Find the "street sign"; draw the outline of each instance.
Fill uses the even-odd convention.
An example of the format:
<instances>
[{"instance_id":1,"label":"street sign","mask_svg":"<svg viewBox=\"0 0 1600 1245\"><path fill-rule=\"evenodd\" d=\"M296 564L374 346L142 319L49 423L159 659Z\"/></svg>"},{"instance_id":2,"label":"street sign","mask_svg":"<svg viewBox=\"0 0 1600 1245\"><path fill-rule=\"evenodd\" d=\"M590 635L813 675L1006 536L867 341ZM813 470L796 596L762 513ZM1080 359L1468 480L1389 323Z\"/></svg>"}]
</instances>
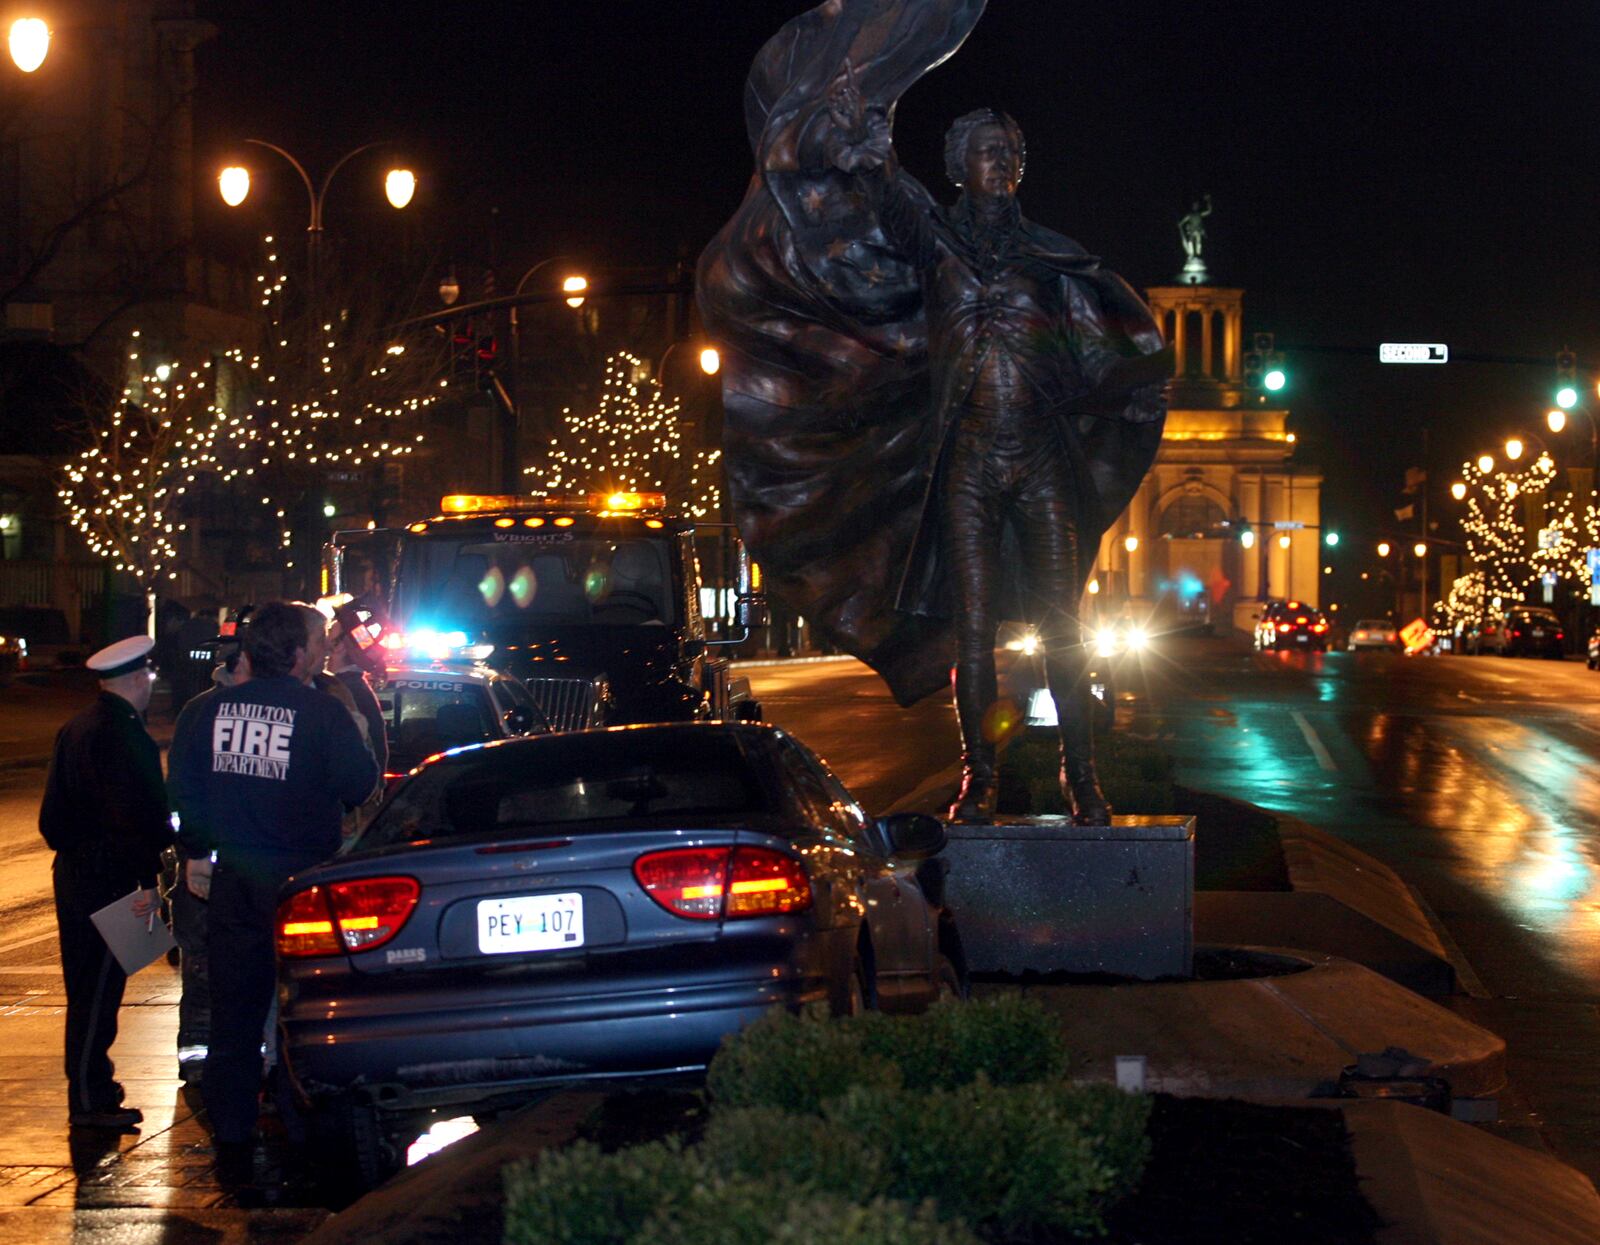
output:
<instances>
[{"instance_id":1,"label":"street sign","mask_svg":"<svg viewBox=\"0 0 1600 1245\"><path fill-rule=\"evenodd\" d=\"M1448 348L1447 344L1431 343L1381 343L1379 350L1380 363L1407 364L1443 364L1448 362Z\"/></svg>"},{"instance_id":2,"label":"street sign","mask_svg":"<svg viewBox=\"0 0 1600 1245\"><path fill-rule=\"evenodd\" d=\"M1556 585L1558 578L1556 574L1552 572L1545 572L1541 577L1542 583L1548 587L1553 587Z\"/></svg>"},{"instance_id":3,"label":"street sign","mask_svg":"<svg viewBox=\"0 0 1600 1245\"><path fill-rule=\"evenodd\" d=\"M1586 549L1586 560L1592 584L1600 585L1600 549Z\"/></svg>"},{"instance_id":4,"label":"street sign","mask_svg":"<svg viewBox=\"0 0 1600 1245\"><path fill-rule=\"evenodd\" d=\"M1305 525L1302 521L1288 520L1278 520L1273 523L1274 530L1296 530L1303 529Z\"/></svg>"}]
</instances>

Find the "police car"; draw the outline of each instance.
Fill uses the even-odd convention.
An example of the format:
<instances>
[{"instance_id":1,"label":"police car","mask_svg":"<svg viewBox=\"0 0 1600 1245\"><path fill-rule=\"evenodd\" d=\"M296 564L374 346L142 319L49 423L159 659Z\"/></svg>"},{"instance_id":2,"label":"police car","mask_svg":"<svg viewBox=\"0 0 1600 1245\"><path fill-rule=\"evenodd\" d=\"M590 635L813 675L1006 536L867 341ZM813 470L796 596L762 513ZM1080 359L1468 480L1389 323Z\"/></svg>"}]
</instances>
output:
<instances>
[{"instance_id":1,"label":"police car","mask_svg":"<svg viewBox=\"0 0 1600 1245\"><path fill-rule=\"evenodd\" d=\"M375 688L387 729L389 758L384 779L392 786L429 757L465 745L541 733L551 729L542 710L521 681L470 659L402 661L388 666L381 685Z\"/></svg>"}]
</instances>

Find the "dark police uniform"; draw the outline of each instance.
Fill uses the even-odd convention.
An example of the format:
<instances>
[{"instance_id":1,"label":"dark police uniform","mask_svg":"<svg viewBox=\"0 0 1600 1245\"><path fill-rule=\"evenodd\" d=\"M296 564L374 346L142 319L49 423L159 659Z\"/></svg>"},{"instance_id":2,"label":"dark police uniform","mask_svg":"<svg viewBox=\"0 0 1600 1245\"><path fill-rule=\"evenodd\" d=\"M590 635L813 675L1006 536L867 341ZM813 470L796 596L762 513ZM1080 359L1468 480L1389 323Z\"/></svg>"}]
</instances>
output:
<instances>
[{"instance_id":1,"label":"dark police uniform","mask_svg":"<svg viewBox=\"0 0 1600 1245\"><path fill-rule=\"evenodd\" d=\"M154 887L163 848L173 841L158 749L132 704L119 696L103 691L93 704L63 726L56 739L40 813L40 832L54 852L53 881L67 1003L65 1061L72 1117L117 1111L123 1097L108 1052L117 1034L117 1016L127 977L91 921L90 914L139 887ZM128 671L113 668L96 671L105 677ZM142 667L147 648L140 652L133 670Z\"/></svg>"},{"instance_id":2,"label":"dark police uniform","mask_svg":"<svg viewBox=\"0 0 1600 1245\"><path fill-rule=\"evenodd\" d=\"M197 701L170 753L169 769L182 806L181 836L186 854L218 853L211 884L208 919L211 963L227 968L210 977L210 1040L202 1087L218 1145L238 1146L251 1140L257 1117L262 1068L260 1045L274 983L274 923L280 887L292 874L330 857L339 849L342 808L362 802L378 780L378 769L351 716L340 702L288 675L250 681Z\"/></svg>"}]
</instances>

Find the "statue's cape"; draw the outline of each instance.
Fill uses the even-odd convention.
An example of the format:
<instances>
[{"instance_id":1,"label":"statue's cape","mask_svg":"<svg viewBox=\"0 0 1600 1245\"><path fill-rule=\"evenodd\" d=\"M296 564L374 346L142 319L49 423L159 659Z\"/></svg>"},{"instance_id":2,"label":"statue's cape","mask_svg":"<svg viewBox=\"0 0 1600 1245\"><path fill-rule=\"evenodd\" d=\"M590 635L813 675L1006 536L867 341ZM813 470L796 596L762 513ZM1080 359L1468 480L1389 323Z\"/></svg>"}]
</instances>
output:
<instances>
[{"instance_id":1,"label":"statue's cape","mask_svg":"<svg viewBox=\"0 0 1600 1245\"><path fill-rule=\"evenodd\" d=\"M986 0L829 0L788 23L758 55L746 86L745 111L757 168L741 207L701 257L696 282L706 329L723 349L724 454L731 511L775 598L804 617L821 635L874 666L903 705L947 686L955 645L943 597L930 494L950 395L934 393L918 272L888 244L860 184L829 161L827 91L848 58L865 101L888 111L913 83L956 51L982 15ZM1063 236L1028 223L1023 242L1030 254L1083 286L1097 300L1121 363L1094 377L1098 389L1060 415L1086 488L1079 546L1089 552L1131 498L1159 446L1162 422L1160 335L1138 295ZM931 196L903 172L900 184L932 212Z\"/></svg>"}]
</instances>

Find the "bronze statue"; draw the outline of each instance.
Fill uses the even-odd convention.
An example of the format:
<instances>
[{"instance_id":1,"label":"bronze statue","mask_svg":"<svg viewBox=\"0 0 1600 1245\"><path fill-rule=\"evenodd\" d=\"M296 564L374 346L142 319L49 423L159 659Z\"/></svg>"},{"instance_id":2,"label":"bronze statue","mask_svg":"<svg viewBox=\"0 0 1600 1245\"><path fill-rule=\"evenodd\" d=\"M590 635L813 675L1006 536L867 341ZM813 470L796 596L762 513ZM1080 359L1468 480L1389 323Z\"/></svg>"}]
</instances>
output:
<instances>
[{"instance_id":1,"label":"bronze statue","mask_svg":"<svg viewBox=\"0 0 1600 1245\"><path fill-rule=\"evenodd\" d=\"M945 687L953 662L963 745L963 785L951 815L977 818L991 809L995 783L995 632L1000 619L1029 619L1039 627L1061 727L1064 789L1079 820L1100 821L1110 814L1095 778L1077 607L1101 535L1135 492L1159 445L1170 360L1148 311L1130 288L1069 239L1023 219L1015 198L1025 159L1020 129L1002 113L974 113L956 123L947 145L947 171L964 193L948 211L897 165L890 139L895 102L922 74L955 52L982 14L984 0L830 0L788 23L757 58L746 90L746 115L758 171L740 211L701 258L701 311L724 350L725 453L731 506L772 590L832 639L879 670L902 705Z\"/></svg>"}]
</instances>

